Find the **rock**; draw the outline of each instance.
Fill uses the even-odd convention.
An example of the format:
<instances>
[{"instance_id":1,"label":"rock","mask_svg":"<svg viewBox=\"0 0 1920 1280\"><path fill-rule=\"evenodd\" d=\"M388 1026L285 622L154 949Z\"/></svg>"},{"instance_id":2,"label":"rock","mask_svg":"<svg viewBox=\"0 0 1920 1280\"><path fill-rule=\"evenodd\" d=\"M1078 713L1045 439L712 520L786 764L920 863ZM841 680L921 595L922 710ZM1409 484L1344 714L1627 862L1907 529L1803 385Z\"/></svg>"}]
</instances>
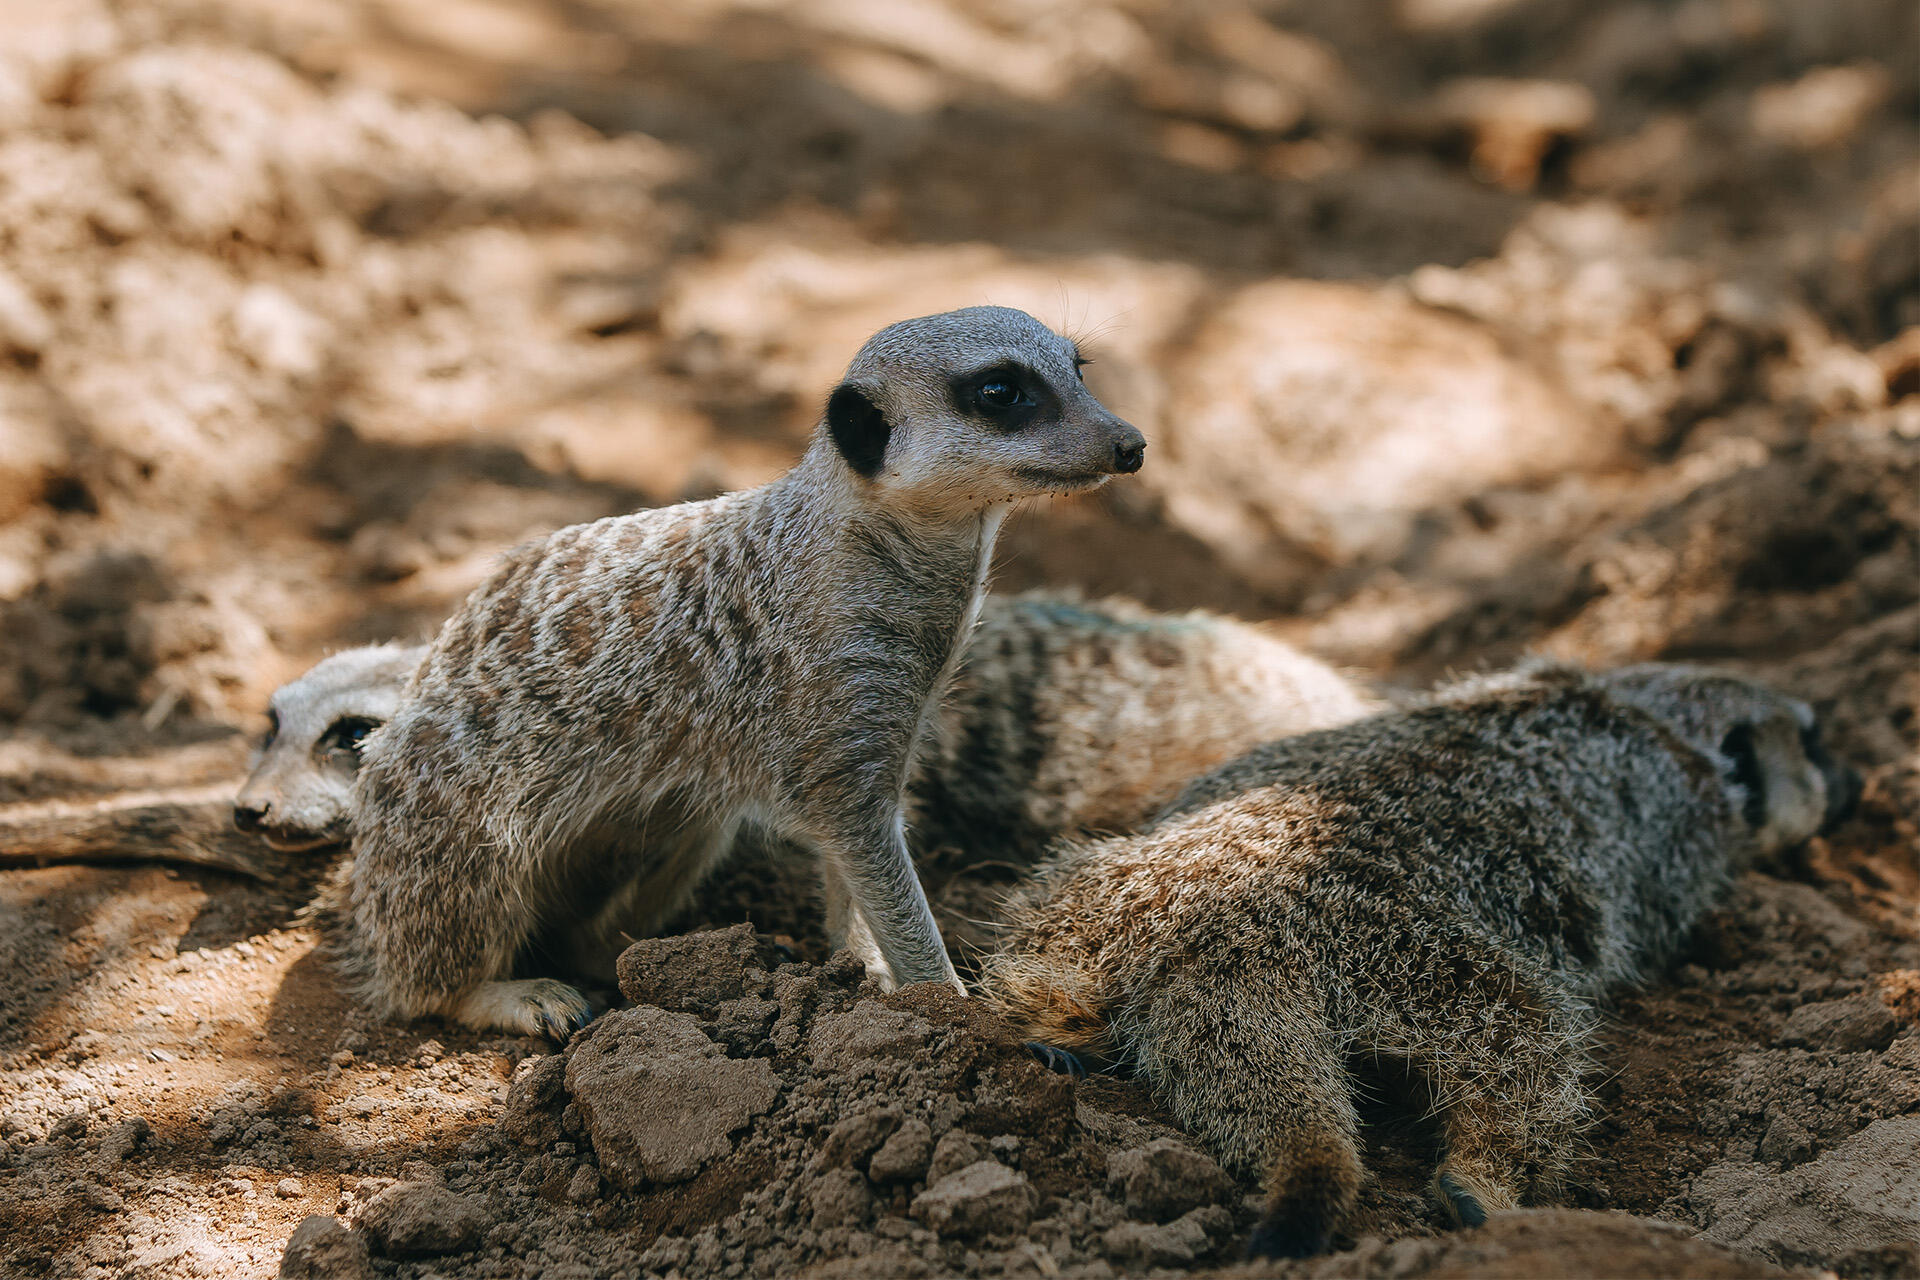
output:
<instances>
[{"instance_id":1,"label":"rock","mask_svg":"<svg viewBox=\"0 0 1920 1280\"><path fill-rule=\"evenodd\" d=\"M808 1043L817 1069L823 1072L854 1071L877 1059L910 1057L927 1046L934 1033L932 1025L916 1015L869 1002L819 1019L813 1028Z\"/></svg>"},{"instance_id":2,"label":"rock","mask_svg":"<svg viewBox=\"0 0 1920 1280\"><path fill-rule=\"evenodd\" d=\"M1108 1186L1124 1201L1129 1217L1164 1223L1198 1207L1218 1203L1232 1192L1235 1184L1213 1159L1174 1139L1163 1138L1110 1157L1108 1165Z\"/></svg>"},{"instance_id":3,"label":"rock","mask_svg":"<svg viewBox=\"0 0 1920 1280\"><path fill-rule=\"evenodd\" d=\"M1723 1163L1703 1171L1688 1193L1689 1203L1709 1221L1702 1238L1748 1250L1783 1263L1872 1251L1920 1240L1920 1114L1879 1120L1809 1162L1782 1173L1766 1165Z\"/></svg>"},{"instance_id":4,"label":"rock","mask_svg":"<svg viewBox=\"0 0 1920 1280\"><path fill-rule=\"evenodd\" d=\"M1813 1150L1812 1134L1793 1116L1777 1111L1771 1118L1759 1144L1760 1159L1773 1163L1788 1166L1802 1164L1811 1157Z\"/></svg>"},{"instance_id":5,"label":"rock","mask_svg":"<svg viewBox=\"0 0 1920 1280\"><path fill-rule=\"evenodd\" d=\"M1169 1267L1188 1266L1212 1248L1209 1227L1223 1217L1230 1229L1231 1218L1221 1206L1211 1205L1190 1212L1166 1224L1126 1222L1109 1229L1101 1236L1101 1249L1111 1259L1137 1267Z\"/></svg>"},{"instance_id":6,"label":"rock","mask_svg":"<svg viewBox=\"0 0 1920 1280\"><path fill-rule=\"evenodd\" d=\"M859 1113L841 1120L829 1132L821 1147L818 1163L821 1168L861 1166L899 1129L906 1117L898 1107L889 1106Z\"/></svg>"},{"instance_id":7,"label":"rock","mask_svg":"<svg viewBox=\"0 0 1920 1280\"><path fill-rule=\"evenodd\" d=\"M582 1165L577 1169L569 1180L566 1192L567 1198L571 1203L582 1205L590 1203L599 1198L601 1189L599 1172L590 1165Z\"/></svg>"},{"instance_id":8,"label":"rock","mask_svg":"<svg viewBox=\"0 0 1920 1280\"><path fill-rule=\"evenodd\" d=\"M114 1124L102 1138L99 1148L99 1158L108 1165L121 1163L147 1142L151 1136L152 1130L151 1124L143 1117L133 1117Z\"/></svg>"},{"instance_id":9,"label":"rock","mask_svg":"<svg viewBox=\"0 0 1920 1280\"><path fill-rule=\"evenodd\" d=\"M334 1217L313 1214L301 1221L288 1241L278 1273L280 1280L371 1280L374 1273L365 1236L348 1229Z\"/></svg>"},{"instance_id":10,"label":"rock","mask_svg":"<svg viewBox=\"0 0 1920 1280\"><path fill-rule=\"evenodd\" d=\"M480 1203L431 1182L399 1182L376 1194L362 1212L358 1224L371 1238L375 1249L384 1256L395 1258L425 1257L464 1251L477 1245L489 1221Z\"/></svg>"},{"instance_id":11,"label":"rock","mask_svg":"<svg viewBox=\"0 0 1920 1280\"><path fill-rule=\"evenodd\" d=\"M779 1095L778 1079L766 1059L733 1060L707 1038L695 1016L642 1006L605 1015L596 1031L569 1054L565 1082L582 1113L604 1175L630 1190L692 1179L706 1163L731 1151L730 1135L773 1106Z\"/></svg>"},{"instance_id":12,"label":"rock","mask_svg":"<svg viewBox=\"0 0 1920 1280\"><path fill-rule=\"evenodd\" d=\"M500 1121L502 1130L525 1147L544 1147L562 1138L559 1116L567 1101L566 1082L567 1058L563 1055L555 1054L526 1059L514 1073Z\"/></svg>"},{"instance_id":13,"label":"rock","mask_svg":"<svg viewBox=\"0 0 1920 1280\"><path fill-rule=\"evenodd\" d=\"M771 964L751 926L743 923L723 930L711 930L681 936L647 939L636 942L620 955L615 967L621 992L634 1003L710 1015L720 1003L747 995L752 973L755 987Z\"/></svg>"},{"instance_id":14,"label":"rock","mask_svg":"<svg viewBox=\"0 0 1920 1280\"><path fill-rule=\"evenodd\" d=\"M951 1174L979 1161L990 1158L990 1145L986 1140L970 1132L955 1129L942 1136L932 1153L926 1175L929 1185L939 1182Z\"/></svg>"},{"instance_id":15,"label":"rock","mask_svg":"<svg viewBox=\"0 0 1920 1280\"><path fill-rule=\"evenodd\" d=\"M1025 1229L1034 1209L1035 1194L1024 1176L989 1159L978 1161L938 1181L912 1200L911 1216L939 1234L967 1238L1018 1233Z\"/></svg>"},{"instance_id":16,"label":"rock","mask_svg":"<svg viewBox=\"0 0 1920 1280\"><path fill-rule=\"evenodd\" d=\"M876 1183L914 1182L928 1171L933 1147L931 1129L923 1120L909 1119L882 1144L869 1160L868 1175Z\"/></svg>"},{"instance_id":17,"label":"rock","mask_svg":"<svg viewBox=\"0 0 1920 1280\"><path fill-rule=\"evenodd\" d=\"M872 1206L874 1197L866 1179L858 1171L848 1168L831 1169L815 1182L809 1197L812 1208L811 1227L816 1230L848 1225L856 1225L865 1219Z\"/></svg>"},{"instance_id":18,"label":"rock","mask_svg":"<svg viewBox=\"0 0 1920 1280\"><path fill-rule=\"evenodd\" d=\"M1782 1046L1834 1052L1878 1052L1887 1049L1899 1025L1883 1001L1871 996L1860 997L1802 1005L1790 1015L1778 1039Z\"/></svg>"}]
</instances>

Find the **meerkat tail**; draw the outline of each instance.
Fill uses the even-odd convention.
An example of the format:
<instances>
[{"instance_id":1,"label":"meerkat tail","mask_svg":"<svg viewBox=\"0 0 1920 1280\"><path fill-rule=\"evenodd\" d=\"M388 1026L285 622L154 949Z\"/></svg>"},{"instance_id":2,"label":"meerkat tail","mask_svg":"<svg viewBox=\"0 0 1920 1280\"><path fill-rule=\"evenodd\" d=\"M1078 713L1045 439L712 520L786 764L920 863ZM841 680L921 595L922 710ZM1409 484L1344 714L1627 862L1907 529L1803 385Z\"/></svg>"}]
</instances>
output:
<instances>
[{"instance_id":1,"label":"meerkat tail","mask_svg":"<svg viewBox=\"0 0 1920 1280\"><path fill-rule=\"evenodd\" d=\"M26 803L0 807L0 867L22 867L81 862L159 862L208 867L269 882L281 871L256 840L232 829L231 810L236 781L197 787L113 795L87 800Z\"/></svg>"}]
</instances>

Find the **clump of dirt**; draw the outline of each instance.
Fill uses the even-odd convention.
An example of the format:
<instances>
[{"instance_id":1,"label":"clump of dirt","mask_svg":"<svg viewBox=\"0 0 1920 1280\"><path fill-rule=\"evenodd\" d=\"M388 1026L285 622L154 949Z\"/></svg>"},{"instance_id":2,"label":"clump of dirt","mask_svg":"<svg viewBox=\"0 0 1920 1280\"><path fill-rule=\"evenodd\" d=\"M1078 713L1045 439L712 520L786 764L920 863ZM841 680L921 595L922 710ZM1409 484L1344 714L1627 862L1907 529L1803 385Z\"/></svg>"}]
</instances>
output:
<instances>
[{"instance_id":1,"label":"clump of dirt","mask_svg":"<svg viewBox=\"0 0 1920 1280\"><path fill-rule=\"evenodd\" d=\"M1023 306L1083 340L1095 390L1151 439L1139 478L1011 520L996 580L1238 612L1392 687L1541 650L1596 664L1658 658L1727 663L1805 697L1867 786L1854 818L1743 885L1679 969L1620 999L1603 1045L1599 1121L1568 1203L1452 1234L1426 1196L1434 1139L1384 1088L1368 1128L1371 1183L1350 1249L1285 1275L1541 1274L1606 1260L1621 1273L1749 1274L1769 1263L1868 1277L1914 1274L1912 1127L1920 1102L1920 155L1916 9L1897 0L1648 4L1627 0L1169 5L908 0L880 6L438 0L437 4L86 0L8 14L0 54L0 801L31 800L233 778L271 689L334 646L426 635L511 543L567 523L763 481L792 461L845 357L884 322L982 300ZM569 1047L370 1022L341 998L296 914L317 864L272 887L153 867L48 867L0 879L0 1270L73 1276L394 1275L1198 1273L1235 1257L1251 1211L1136 1082L1047 1076L976 1009L934 992L878 997L826 950L806 867L765 857L730 868L673 928L739 928L643 944L622 973L630 1001ZM933 888L953 938L985 931L1013 870L986 861Z\"/></svg>"}]
</instances>

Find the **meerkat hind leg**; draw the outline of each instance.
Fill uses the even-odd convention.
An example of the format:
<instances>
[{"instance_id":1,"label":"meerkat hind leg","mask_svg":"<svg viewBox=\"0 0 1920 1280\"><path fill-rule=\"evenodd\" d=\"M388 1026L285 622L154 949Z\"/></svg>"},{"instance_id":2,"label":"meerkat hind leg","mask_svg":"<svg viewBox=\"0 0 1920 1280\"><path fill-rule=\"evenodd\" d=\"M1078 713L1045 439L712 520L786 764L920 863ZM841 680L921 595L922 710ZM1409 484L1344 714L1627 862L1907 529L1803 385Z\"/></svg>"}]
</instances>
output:
<instances>
[{"instance_id":1,"label":"meerkat hind leg","mask_svg":"<svg viewBox=\"0 0 1920 1280\"><path fill-rule=\"evenodd\" d=\"M1162 1085L1176 1114L1214 1147L1230 1170L1263 1173L1267 1210L1246 1247L1251 1257L1298 1258L1325 1252L1355 1207L1363 1178L1357 1114L1338 1036L1302 1006L1297 993L1269 991L1267 983L1209 973L1203 980L1172 983L1154 1002L1148 1020L1153 1040L1142 1060L1143 1073Z\"/></svg>"},{"instance_id":2,"label":"meerkat hind leg","mask_svg":"<svg viewBox=\"0 0 1920 1280\"><path fill-rule=\"evenodd\" d=\"M1475 957L1461 957L1457 939L1447 978L1451 986L1447 999L1427 1006L1395 1008L1367 1038L1381 1050L1401 1057L1429 1092L1445 1138L1445 1154L1434 1177L1435 1198L1458 1225L1481 1225L1491 1213L1515 1208L1557 1177L1566 1160L1566 1149L1587 1109L1581 1077L1585 1062L1577 1010L1505 956L1490 950ZM1411 983L1413 989L1442 990L1438 973L1431 984Z\"/></svg>"}]
</instances>

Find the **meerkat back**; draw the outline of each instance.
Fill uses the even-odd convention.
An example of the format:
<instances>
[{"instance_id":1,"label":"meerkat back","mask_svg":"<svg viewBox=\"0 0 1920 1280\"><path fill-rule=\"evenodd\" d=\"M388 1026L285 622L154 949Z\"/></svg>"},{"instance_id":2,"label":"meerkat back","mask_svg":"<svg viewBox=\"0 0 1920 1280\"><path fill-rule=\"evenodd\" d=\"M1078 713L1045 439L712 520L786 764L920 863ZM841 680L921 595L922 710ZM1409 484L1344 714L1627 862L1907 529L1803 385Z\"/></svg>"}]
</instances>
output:
<instances>
[{"instance_id":1,"label":"meerkat back","mask_svg":"<svg viewBox=\"0 0 1920 1280\"><path fill-rule=\"evenodd\" d=\"M1188 782L1263 742L1358 719L1382 705L1353 679L1252 626L1206 612L1160 614L1125 600L1086 601L1071 593L1043 591L988 599L934 730L918 758L909 811L914 841L927 857L951 850L1024 864L1033 862L1060 835L1133 831L1171 801Z\"/></svg>"}]
</instances>

